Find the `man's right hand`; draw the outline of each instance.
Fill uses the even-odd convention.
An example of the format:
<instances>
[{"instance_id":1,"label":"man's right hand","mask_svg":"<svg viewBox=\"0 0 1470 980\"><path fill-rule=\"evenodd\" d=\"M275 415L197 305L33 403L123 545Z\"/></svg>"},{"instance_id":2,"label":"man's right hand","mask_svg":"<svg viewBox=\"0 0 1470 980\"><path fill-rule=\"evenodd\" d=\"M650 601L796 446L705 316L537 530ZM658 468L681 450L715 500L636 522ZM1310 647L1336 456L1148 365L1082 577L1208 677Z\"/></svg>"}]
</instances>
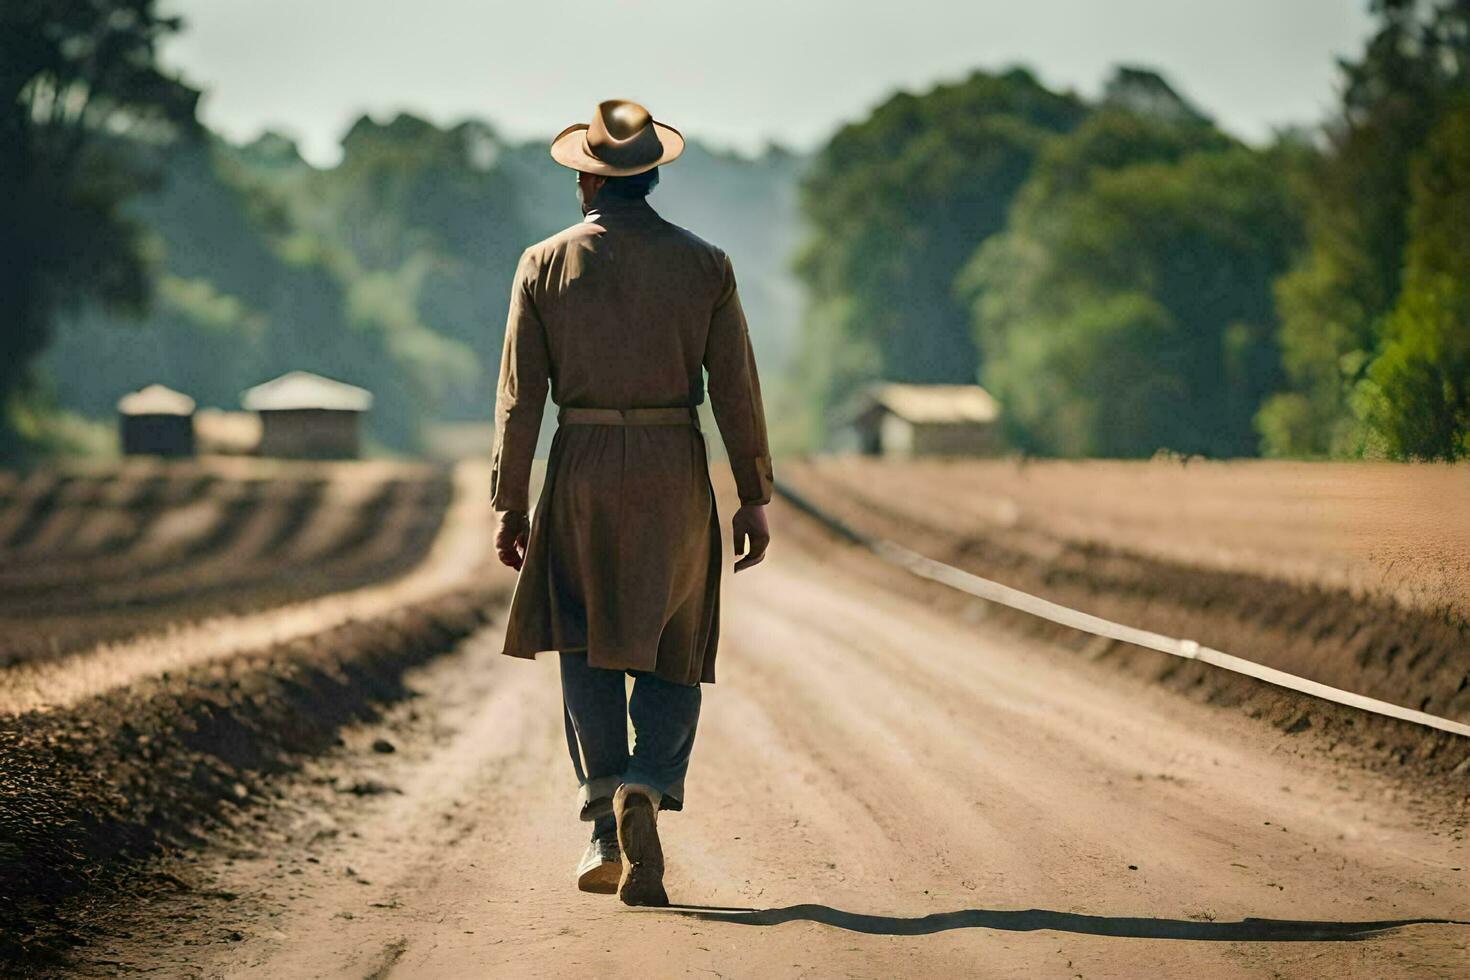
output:
<instances>
[{"instance_id":1,"label":"man's right hand","mask_svg":"<svg viewBox=\"0 0 1470 980\"><path fill-rule=\"evenodd\" d=\"M732 525L735 555L745 555L735 563L734 571L738 572L759 563L763 560L770 541L770 535L764 505L760 504L742 504L732 518ZM747 539L749 544L749 549L747 554Z\"/></svg>"}]
</instances>

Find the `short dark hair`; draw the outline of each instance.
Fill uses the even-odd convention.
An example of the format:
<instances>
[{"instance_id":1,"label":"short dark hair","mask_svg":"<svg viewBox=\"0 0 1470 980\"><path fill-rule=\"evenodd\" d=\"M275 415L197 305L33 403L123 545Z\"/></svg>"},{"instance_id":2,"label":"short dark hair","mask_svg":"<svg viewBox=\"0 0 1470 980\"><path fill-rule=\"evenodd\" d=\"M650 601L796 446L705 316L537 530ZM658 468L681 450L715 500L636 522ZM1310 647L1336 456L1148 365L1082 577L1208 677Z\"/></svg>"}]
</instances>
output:
<instances>
[{"instance_id":1,"label":"short dark hair","mask_svg":"<svg viewBox=\"0 0 1470 980\"><path fill-rule=\"evenodd\" d=\"M637 175L608 177L597 194L629 198L645 198L659 182L659 169L655 167Z\"/></svg>"}]
</instances>

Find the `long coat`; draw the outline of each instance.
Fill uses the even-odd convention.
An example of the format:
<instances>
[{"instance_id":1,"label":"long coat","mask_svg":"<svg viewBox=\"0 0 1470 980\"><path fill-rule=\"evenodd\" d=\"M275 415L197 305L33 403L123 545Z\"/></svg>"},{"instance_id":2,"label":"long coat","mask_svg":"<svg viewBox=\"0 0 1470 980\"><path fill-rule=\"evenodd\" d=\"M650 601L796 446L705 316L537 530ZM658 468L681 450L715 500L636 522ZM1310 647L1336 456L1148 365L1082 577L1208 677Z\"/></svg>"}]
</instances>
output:
<instances>
[{"instance_id":1,"label":"long coat","mask_svg":"<svg viewBox=\"0 0 1470 980\"><path fill-rule=\"evenodd\" d=\"M497 510L527 510L531 462L548 390L565 415L568 409L690 408L703 401L705 384L742 503L767 503L771 497L772 471L757 372L730 259L721 250L660 217L643 199L598 198L585 220L524 251L513 283L497 398L492 500ZM586 651L591 666L649 671L678 684L714 681L722 540L703 437L696 425L561 424L552 442L545 481L531 524L527 554L511 602L504 654L532 659L539 651Z\"/></svg>"}]
</instances>

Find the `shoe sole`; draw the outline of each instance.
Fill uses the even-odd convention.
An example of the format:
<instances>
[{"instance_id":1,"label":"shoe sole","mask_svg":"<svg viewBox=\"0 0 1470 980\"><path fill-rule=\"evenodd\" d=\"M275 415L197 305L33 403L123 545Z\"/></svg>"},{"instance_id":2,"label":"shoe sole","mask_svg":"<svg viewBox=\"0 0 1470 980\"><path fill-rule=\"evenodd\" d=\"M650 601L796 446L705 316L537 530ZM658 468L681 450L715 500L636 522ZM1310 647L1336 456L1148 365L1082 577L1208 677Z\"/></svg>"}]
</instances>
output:
<instances>
[{"instance_id":1,"label":"shoe sole","mask_svg":"<svg viewBox=\"0 0 1470 980\"><path fill-rule=\"evenodd\" d=\"M621 862L604 862L581 872L578 877L577 885L580 891L598 894L613 894L617 892L622 870Z\"/></svg>"},{"instance_id":2,"label":"shoe sole","mask_svg":"<svg viewBox=\"0 0 1470 980\"><path fill-rule=\"evenodd\" d=\"M664 861L653 809L647 798L630 794L631 798L618 814L617 829L621 855L621 873L616 892L624 904L632 906L667 906L669 902L663 883Z\"/></svg>"}]
</instances>

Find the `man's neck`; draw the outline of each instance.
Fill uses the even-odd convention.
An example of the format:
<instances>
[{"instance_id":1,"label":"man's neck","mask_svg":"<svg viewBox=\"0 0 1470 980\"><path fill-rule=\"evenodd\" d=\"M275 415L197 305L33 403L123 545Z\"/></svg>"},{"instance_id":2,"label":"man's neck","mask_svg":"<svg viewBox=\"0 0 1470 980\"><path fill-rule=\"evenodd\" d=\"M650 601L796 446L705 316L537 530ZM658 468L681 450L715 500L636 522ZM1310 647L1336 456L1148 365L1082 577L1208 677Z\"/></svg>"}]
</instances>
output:
<instances>
[{"instance_id":1,"label":"man's neck","mask_svg":"<svg viewBox=\"0 0 1470 980\"><path fill-rule=\"evenodd\" d=\"M650 214L654 213L646 197L629 197L613 195L605 195L600 193L591 203L586 215L589 219L600 214Z\"/></svg>"}]
</instances>

